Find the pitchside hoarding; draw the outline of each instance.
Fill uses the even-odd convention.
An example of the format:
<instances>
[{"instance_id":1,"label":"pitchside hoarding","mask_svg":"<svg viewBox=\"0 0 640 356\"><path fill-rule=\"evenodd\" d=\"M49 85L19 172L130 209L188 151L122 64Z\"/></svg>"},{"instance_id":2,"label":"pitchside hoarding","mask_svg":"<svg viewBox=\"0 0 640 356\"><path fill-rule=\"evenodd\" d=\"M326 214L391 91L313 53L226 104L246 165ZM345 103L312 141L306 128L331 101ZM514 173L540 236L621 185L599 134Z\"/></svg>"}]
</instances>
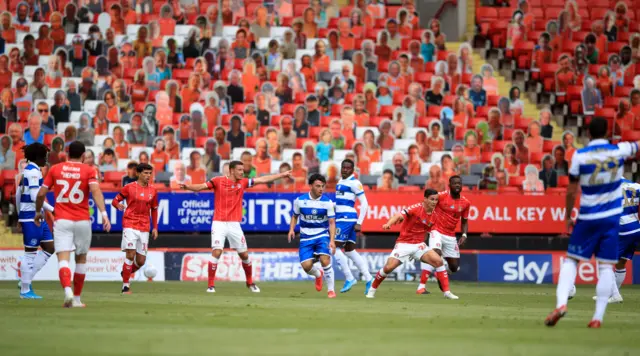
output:
<instances>
[{"instance_id":1,"label":"pitchside hoarding","mask_svg":"<svg viewBox=\"0 0 640 356\"><path fill-rule=\"evenodd\" d=\"M469 216L469 231L473 233L485 233L558 234L565 232L565 198L559 195L544 195L536 196L520 195L515 199L500 198L495 195L469 193L464 195L471 201ZM210 232L213 210L213 193L159 193L159 232ZM301 195L293 193L264 193L250 192L245 194L243 202L244 217L241 223L245 232L288 232L294 199ZM382 232L382 226L389 218L403 209L422 200L419 195L406 193L373 192L367 192L369 207L363 226L363 232ZM112 226L112 231L121 231L122 212L110 206L115 193L104 193ZM102 217L94 206L93 200L89 200L94 232L102 230ZM399 231L397 225L392 231ZM577 210L571 215L575 217Z\"/></svg>"}]
</instances>

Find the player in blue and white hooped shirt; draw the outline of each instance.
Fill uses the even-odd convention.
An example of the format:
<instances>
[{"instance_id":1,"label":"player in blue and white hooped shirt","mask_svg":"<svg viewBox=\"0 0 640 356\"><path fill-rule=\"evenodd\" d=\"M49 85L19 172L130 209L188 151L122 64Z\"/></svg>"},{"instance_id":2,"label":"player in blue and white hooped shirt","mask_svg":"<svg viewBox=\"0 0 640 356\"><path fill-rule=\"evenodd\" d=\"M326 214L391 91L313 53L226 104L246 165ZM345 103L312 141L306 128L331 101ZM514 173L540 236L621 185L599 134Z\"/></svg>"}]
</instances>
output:
<instances>
[{"instance_id":1,"label":"player in blue and white hooped shirt","mask_svg":"<svg viewBox=\"0 0 640 356\"><path fill-rule=\"evenodd\" d=\"M334 273L331 262L331 256L335 251L335 234L336 230L335 221L334 203L323 194L326 184L326 179L321 174L314 174L309 178L310 192L297 198L294 202L292 215L288 237L290 243L295 237L295 228L299 219L300 225L300 240L299 253L300 263L305 272L315 278L316 291L322 291L323 277L327 285L328 297L335 298L334 283ZM322 271L314 265L317 258L322 266Z\"/></svg>"},{"instance_id":2,"label":"player in blue and white hooped shirt","mask_svg":"<svg viewBox=\"0 0 640 356\"><path fill-rule=\"evenodd\" d=\"M556 309L544 319L547 326L553 326L566 314L568 298L575 284L578 261L588 261L594 254L598 263L599 278L596 288L597 301L594 316L588 325L591 329L600 327L614 283L613 265L618 261L618 243L623 202L621 185L625 158L635 155L638 150L638 142L623 142L616 145L610 143L605 139L608 129L607 121L602 118L593 118L588 129L591 141L587 146L576 151L573 157L569 171L570 181L566 197L566 220L568 229L573 229L569 242L567 257L561 267L558 281ZM579 214L574 226L571 216L579 185L581 189Z\"/></svg>"},{"instance_id":3,"label":"player in blue and white hooped shirt","mask_svg":"<svg viewBox=\"0 0 640 356\"><path fill-rule=\"evenodd\" d=\"M367 213L368 203L361 182L354 177L355 163L349 159L345 159L341 165L341 178L336 187L336 220L337 224L336 237L336 249L335 258L338 264L345 275L345 283L340 293L348 292L357 282L349 267L347 258L351 259L355 265L361 272L366 282L365 295L372 284L373 278L369 270L367 262L364 259L355 249L357 233L361 231L361 226ZM360 204L360 210L359 215L355 207L357 199Z\"/></svg>"},{"instance_id":4,"label":"player in blue and white hooped shirt","mask_svg":"<svg viewBox=\"0 0 640 356\"><path fill-rule=\"evenodd\" d=\"M640 184L623 179L621 187L623 198L622 204L623 210L620 220L619 245L618 248L618 262L616 263L614 272L615 276L615 282L612 294L608 301L610 303L620 303L624 300L620 294L619 290L626 277L626 262L632 258L640 242L640 222L638 212L640 197ZM593 300L598 300L596 295Z\"/></svg>"},{"instance_id":5,"label":"player in blue and white hooped shirt","mask_svg":"<svg viewBox=\"0 0 640 356\"><path fill-rule=\"evenodd\" d=\"M43 176L41 170L46 164L49 149L45 145L38 143L33 143L24 148L25 157L28 162L18 179L16 198L16 203L18 214L18 220L21 225L23 235L25 254L20 263L20 299L41 299L41 297L35 294L31 287L31 282L36 274L46 263L55 250L51 231L45 220L38 226L33 222L36 214L35 208L36 196L43 183ZM53 207L45 202L44 209L53 213Z\"/></svg>"}]
</instances>

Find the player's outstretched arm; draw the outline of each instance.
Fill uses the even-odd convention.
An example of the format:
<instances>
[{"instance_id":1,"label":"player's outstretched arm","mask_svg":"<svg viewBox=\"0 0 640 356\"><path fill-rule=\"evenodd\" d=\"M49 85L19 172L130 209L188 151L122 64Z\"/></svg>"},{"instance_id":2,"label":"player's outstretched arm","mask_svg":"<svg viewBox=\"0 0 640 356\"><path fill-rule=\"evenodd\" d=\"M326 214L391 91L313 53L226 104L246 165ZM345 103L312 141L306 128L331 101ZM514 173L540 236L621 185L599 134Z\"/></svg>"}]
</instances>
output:
<instances>
[{"instance_id":1,"label":"player's outstretched arm","mask_svg":"<svg viewBox=\"0 0 640 356\"><path fill-rule=\"evenodd\" d=\"M389 230L391 227L392 226L403 221L404 221L404 216L401 214L397 214L392 217L391 217L387 223L383 225L383 229L385 230Z\"/></svg>"},{"instance_id":2,"label":"player's outstretched arm","mask_svg":"<svg viewBox=\"0 0 640 356\"><path fill-rule=\"evenodd\" d=\"M105 204L104 197L97 183L89 184L89 188L91 193L100 213L101 213L103 222L103 229L109 233L111 226L109 218L107 214Z\"/></svg>"},{"instance_id":3,"label":"player's outstretched arm","mask_svg":"<svg viewBox=\"0 0 640 356\"><path fill-rule=\"evenodd\" d=\"M288 172L285 172L273 175L268 175L255 178L253 180L254 185L257 184L268 184L280 179L286 178L290 178L291 176L291 171L286 171Z\"/></svg>"},{"instance_id":4,"label":"player's outstretched arm","mask_svg":"<svg viewBox=\"0 0 640 356\"><path fill-rule=\"evenodd\" d=\"M208 190L209 188L206 183L203 183L199 184L179 184L180 189L185 190L196 192L199 192L204 190Z\"/></svg>"},{"instance_id":5,"label":"player's outstretched arm","mask_svg":"<svg viewBox=\"0 0 640 356\"><path fill-rule=\"evenodd\" d=\"M34 220L34 222L36 226L40 226L42 219L43 221L42 208L43 206L45 201L46 195L48 192L48 188L45 186L41 186L37 194L36 201L36 212Z\"/></svg>"}]
</instances>

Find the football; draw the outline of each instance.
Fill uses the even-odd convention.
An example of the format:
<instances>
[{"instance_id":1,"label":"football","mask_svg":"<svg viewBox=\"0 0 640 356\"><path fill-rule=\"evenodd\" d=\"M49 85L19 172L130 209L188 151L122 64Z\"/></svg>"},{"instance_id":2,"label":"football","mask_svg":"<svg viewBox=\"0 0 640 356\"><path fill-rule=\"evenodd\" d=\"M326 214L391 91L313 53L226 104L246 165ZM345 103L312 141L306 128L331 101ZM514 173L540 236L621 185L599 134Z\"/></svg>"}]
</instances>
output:
<instances>
[{"instance_id":1,"label":"football","mask_svg":"<svg viewBox=\"0 0 640 356\"><path fill-rule=\"evenodd\" d=\"M152 265L148 263L147 262L144 272L145 277L151 279L155 278L157 274L157 269Z\"/></svg>"}]
</instances>

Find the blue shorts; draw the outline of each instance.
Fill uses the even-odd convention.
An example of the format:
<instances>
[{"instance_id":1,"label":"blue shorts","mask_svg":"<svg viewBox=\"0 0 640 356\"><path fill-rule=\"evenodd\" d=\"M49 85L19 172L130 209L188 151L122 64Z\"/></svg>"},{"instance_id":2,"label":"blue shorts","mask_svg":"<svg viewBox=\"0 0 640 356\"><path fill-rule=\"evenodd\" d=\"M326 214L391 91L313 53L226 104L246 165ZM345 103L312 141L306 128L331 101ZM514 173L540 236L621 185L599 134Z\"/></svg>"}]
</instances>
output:
<instances>
[{"instance_id":1,"label":"blue shorts","mask_svg":"<svg viewBox=\"0 0 640 356\"><path fill-rule=\"evenodd\" d=\"M39 247L42 242L53 241L53 237L47 223L43 220L40 226L36 226L34 222L20 222L22 228L23 236L23 242L25 247L31 248L35 248Z\"/></svg>"},{"instance_id":2,"label":"blue shorts","mask_svg":"<svg viewBox=\"0 0 640 356\"><path fill-rule=\"evenodd\" d=\"M618 257L623 259L630 260L632 259L635 252L637 248L640 243L640 233L635 233L627 235L620 236L619 240Z\"/></svg>"},{"instance_id":3,"label":"blue shorts","mask_svg":"<svg viewBox=\"0 0 640 356\"><path fill-rule=\"evenodd\" d=\"M349 222L341 221L336 223L336 236L335 238L336 242L340 242L345 243L347 242L356 243L356 233L355 228L356 222Z\"/></svg>"},{"instance_id":4,"label":"blue shorts","mask_svg":"<svg viewBox=\"0 0 640 356\"><path fill-rule=\"evenodd\" d=\"M331 254L329 247L329 237L322 237L316 239L305 241L300 241L299 252L299 258L301 262L312 259L318 255L326 255L330 256Z\"/></svg>"},{"instance_id":5,"label":"blue shorts","mask_svg":"<svg viewBox=\"0 0 640 356\"><path fill-rule=\"evenodd\" d=\"M567 256L580 260L590 260L594 254L598 261L612 263L618 262L618 250L619 232L620 228L619 221L620 215L615 215L604 219L590 220L577 220L569 241L568 251Z\"/></svg>"}]
</instances>

